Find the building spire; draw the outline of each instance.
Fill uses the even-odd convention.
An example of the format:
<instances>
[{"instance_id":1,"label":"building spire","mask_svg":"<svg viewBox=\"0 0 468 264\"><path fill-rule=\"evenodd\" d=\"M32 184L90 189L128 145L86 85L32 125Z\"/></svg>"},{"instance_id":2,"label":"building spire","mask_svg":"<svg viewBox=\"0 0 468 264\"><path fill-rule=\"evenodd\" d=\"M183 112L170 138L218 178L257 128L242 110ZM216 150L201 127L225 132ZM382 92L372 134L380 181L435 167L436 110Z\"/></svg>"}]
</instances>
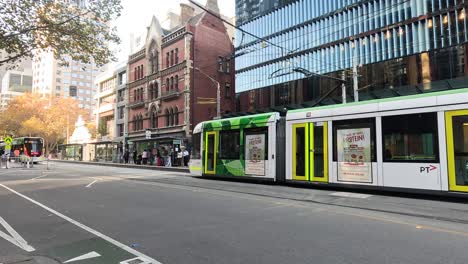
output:
<instances>
[{"instance_id":1,"label":"building spire","mask_svg":"<svg viewBox=\"0 0 468 264\"><path fill-rule=\"evenodd\" d=\"M220 11L218 5L218 1L216 0L207 0L206 5L205 7L209 10L215 13L220 14Z\"/></svg>"}]
</instances>

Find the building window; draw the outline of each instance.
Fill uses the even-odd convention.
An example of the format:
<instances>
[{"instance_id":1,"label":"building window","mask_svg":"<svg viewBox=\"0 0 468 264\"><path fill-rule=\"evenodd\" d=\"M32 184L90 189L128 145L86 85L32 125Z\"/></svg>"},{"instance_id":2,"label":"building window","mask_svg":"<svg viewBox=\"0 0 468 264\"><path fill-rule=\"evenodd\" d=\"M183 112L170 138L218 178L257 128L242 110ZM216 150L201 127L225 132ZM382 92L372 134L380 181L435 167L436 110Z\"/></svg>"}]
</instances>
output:
<instances>
[{"instance_id":1,"label":"building window","mask_svg":"<svg viewBox=\"0 0 468 264\"><path fill-rule=\"evenodd\" d=\"M137 123L136 116L133 116L132 122L133 130L133 131L137 131Z\"/></svg>"},{"instance_id":2,"label":"building window","mask_svg":"<svg viewBox=\"0 0 468 264\"><path fill-rule=\"evenodd\" d=\"M170 81L168 77L166 80L166 91L169 91L170 85Z\"/></svg>"},{"instance_id":3,"label":"building window","mask_svg":"<svg viewBox=\"0 0 468 264\"><path fill-rule=\"evenodd\" d=\"M230 73L231 64L231 60L227 60L226 63L225 67L225 71L226 73Z\"/></svg>"},{"instance_id":4,"label":"building window","mask_svg":"<svg viewBox=\"0 0 468 264\"><path fill-rule=\"evenodd\" d=\"M170 110L169 116L170 114L169 123L170 121L170 126L174 126L174 111L172 107Z\"/></svg>"},{"instance_id":5,"label":"building window","mask_svg":"<svg viewBox=\"0 0 468 264\"><path fill-rule=\"evenodd\" d=\"M70 86L69 92L69 96L72 97L76 97L77 95L77 87L75 86Z\"/></svg>"},{"instance_id":6,"label":"building window","mask_svg":"<svg viewBox=\"0 0 468 264\"><path fill-rule=\"evenodd\" d=\"M151 119L151 127L153 128L157 128L158 126L158 118L156 108L153 107L151 111L151 115L150 113Z\"/></svg>"},{"instance_id":7,"label":"building window","mask_svg":"<svg viewBox=\"0 0 468 264\"><path fill-rule=\"evenodd\" d=\"M170 90L173 90L174 88L174 77L171 77L170 80Z\"/></svg>"},{"instance_id":8,"label":"building window","mask_svg":"<svg viewBox=\"0 0 468 264\"><path fill-rule=\"evenodd\" d=\"M176 74L174 81L174 87L177 92L178 90L179 76L177 75Z\"/></svg>"},{"instance_id":9,"label":"building window","mask_svg":"<svg viewBox=\"0 0 468 264\"><path fill-rule=\"evenodd\" d=\"M170 125L170 113L168 109L165 110L166 122L166 127L169 127Z\"/></svg>"},{"instance_id":10,"label":"building window","mask_svg":"<svg viewBox=\"0 0 468 264\"><path fill-rule=\"evenodd\" d=\"M437 113L424 113L422 114L417 114L394 116L390 116L382 117L382 123L383 143L384 147L383 151L384 162L438 162L438 146Z\"/></svg>"},{"instance_id":11,"label":"building window","mask_svg":"<svg viewBox=\"0 0 468 264\"><path fill-rule=\"evenodd\" d=\"M225 96L226 98L230 98L231 96L231 89L230 82L226 82L225 85Z\"/></svg>"},{"instance_id":12,"label":"building window","mask_svg":"<svg viewBox=\"0 0 468 264\"><path fill-rule=\"evenodd\" d=\"M178 56L179 51L178 53L178 48L176 48L175 51L175 64L178 64L179 60L179 56L178 58L179 54Z\"/></svg>"},{"instance_id":13,"label":"building window","mask_svg":"<svg viewBox=\"0 0 468 264\"><path fill-rule=\"evenodd\" d=\"M149 88L148 89L148 99L152 100L153 98L153 84L150 84Z\"/></svg>"},{"instance_id":14,"label":"building window","mask_svg":"<svg viewBox=\"0 0 468 264\"><path fill-rule=\"evenodd\" d=\"M157 99L159 95L159 86L157 82L154 84L154 94L153 92L154 96L154 99Z\"/></svg>"},{"instance_id":15,"label":"building window","mask_svg":"<svg viewBox=\"0 0 468 264\"><path fill-rule=\"evenodd\" d=\"M240 158L240 131L238 130L230 130L226 131L220 131L219 136L220 137L219 144L219 157L220 159L231 160L239 160Z\"/></svg>"},{"instance_id":16,"label":"building window","mask_svg":"<svg viewBox=\"0 0 468 264\"><path fill-rule=\"evenodd\" d=\"M134 80L137 80L138 78L137 74L139 73L137 73L138 71L136 66L134 69Z\"/></svg>"},{"instance_id":17,"label":"building window","mask_svg":"<svg viewBox=\"0 0 468 264\"><path fill-rule=\"evenodd\" d=\"M169 52L167 52L166 55L166 68L170 67L169 66L169 55L170 57Z\"/></svg>"},{"instance_id":18,"label":"building window","mask_svg":"<svg viewBox=\"0 0 468 264\"><path fill-rule=\"evenodd\" d=\"M174 124L175 126L179 125L179 116L178 109L179 108L175 107L173 115L174 115Z\"/></svg>"},{"instance_id":19,"label":"building window","mask_svg":"<svg viewBox=\"0 0 468 264\"><path fill-rule=\"evenodd\" d=\"M218 59L218 71L223 72L223 59L224 58L220 57Z\"/></svg>"},{"instance_id":20,"label":"building window","mask_svg":"<svg viewBox=\"0 0 468 264\"><path fill-rule=\"evenodd\" d=\"M171 51L171 56L170 60L171 66L174 65L174 51Z\"/></svg>"}]
</instances>

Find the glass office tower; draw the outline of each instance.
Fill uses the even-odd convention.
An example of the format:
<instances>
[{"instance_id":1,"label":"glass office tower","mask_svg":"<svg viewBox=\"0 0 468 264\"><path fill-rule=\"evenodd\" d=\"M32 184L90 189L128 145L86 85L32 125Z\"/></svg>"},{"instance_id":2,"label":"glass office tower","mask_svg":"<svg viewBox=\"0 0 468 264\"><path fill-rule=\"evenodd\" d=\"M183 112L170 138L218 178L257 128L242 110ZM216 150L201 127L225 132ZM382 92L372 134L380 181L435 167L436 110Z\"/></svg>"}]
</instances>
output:
<instances>
[{"instance_id":1,"label":"glass office tower","mask_svg":"<svg viewBox=\"0 0 468 264\"><path fill-rule=\"evenodd\" d=\"M466 12L468 1L461 0L296 0L244 21L237 26L263 39L258 39L238 31L236 35L236 88L239 111L249 111L306 107L317 104L319 99L334 89L320 104L342 103L340 82L332 78L346 79L347 101L353 101L353 83L357 83L359 94L359 100L363 100L428 92L438 90L461 88L468 88L468 67L466 63L468 56L467 34L468 22ZM333 78L319 77L324 74Z\"/></svg>"}]
</instances>

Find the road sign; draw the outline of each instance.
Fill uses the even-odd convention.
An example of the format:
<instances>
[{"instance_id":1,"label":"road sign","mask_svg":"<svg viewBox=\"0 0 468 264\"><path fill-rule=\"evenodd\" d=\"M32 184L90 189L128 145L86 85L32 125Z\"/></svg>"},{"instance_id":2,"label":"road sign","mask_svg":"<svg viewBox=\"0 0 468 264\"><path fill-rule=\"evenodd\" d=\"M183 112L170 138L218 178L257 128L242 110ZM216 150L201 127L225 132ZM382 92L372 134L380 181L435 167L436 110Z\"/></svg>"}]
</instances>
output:
<instances>
[{"instance_id":1,"label":"road sign","mask_svg":"<svg viewBox=\"0 0 468 264\"><path fill-rule=\"evenodd\" d=\"M5 137L4 140L4 141L6 145L10 145L11 147L13 139L12 138L8 136L9 137Z\"/></svg>"}]
</instances>

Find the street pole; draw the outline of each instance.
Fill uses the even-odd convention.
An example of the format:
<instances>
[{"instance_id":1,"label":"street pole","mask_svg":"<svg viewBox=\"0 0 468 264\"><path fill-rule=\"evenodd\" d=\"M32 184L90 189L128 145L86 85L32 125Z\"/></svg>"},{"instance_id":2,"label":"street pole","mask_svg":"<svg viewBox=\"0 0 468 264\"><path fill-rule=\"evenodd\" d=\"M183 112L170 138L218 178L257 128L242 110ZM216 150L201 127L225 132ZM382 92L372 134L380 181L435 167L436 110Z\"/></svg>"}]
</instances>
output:
<instances>
[{"instance_id":1,"label":"street pole","mask_svg":"<svg viewBox=\"0 0 468 264\"><path fill-rule=\"evenodd\" d=\"M220 118L221 117L220 102L221 104L220 99L220 84L221 83L217 82L217 118Z\"/></svg>"},{"instance_id":2,"label":"street pole","mask_svg":"<svg viewBox=\"0 0 468 264\"><path fill-rule=\"evenodd\" d=\"M342 88L342 103L345 104L347 103L346 86L346 80L345 71L343 71L342 74L342 81L343 79Z\"/></svg>"},{"instance_id":3,"label":"street pole","mask_svg":"<svg viewBox=\"0 0 468 264\"><path fill-rule=\"evenodd\" d=\"M202 74L212 81L214 83L217 85L217 94L216 98L217 110L217 118L219 119L221 116L221 110L220 103L221 105L220 99L221 101L220 88L220 83L216 80L204 72L202 71L198 68L194 68L194 69Z\"/></svg>"},{"instance_id":4,"label":"street pole","mask_svg":"<svg viewBox=\"0 0 468 264\"><path fill-rule=\"evenodd\" d=\"M353 63L353 85L354 97L354 101L357 102L359 101L358 81L357 61L357 60L356 56L354 56Z\"/></svg>"}]
</instances>

